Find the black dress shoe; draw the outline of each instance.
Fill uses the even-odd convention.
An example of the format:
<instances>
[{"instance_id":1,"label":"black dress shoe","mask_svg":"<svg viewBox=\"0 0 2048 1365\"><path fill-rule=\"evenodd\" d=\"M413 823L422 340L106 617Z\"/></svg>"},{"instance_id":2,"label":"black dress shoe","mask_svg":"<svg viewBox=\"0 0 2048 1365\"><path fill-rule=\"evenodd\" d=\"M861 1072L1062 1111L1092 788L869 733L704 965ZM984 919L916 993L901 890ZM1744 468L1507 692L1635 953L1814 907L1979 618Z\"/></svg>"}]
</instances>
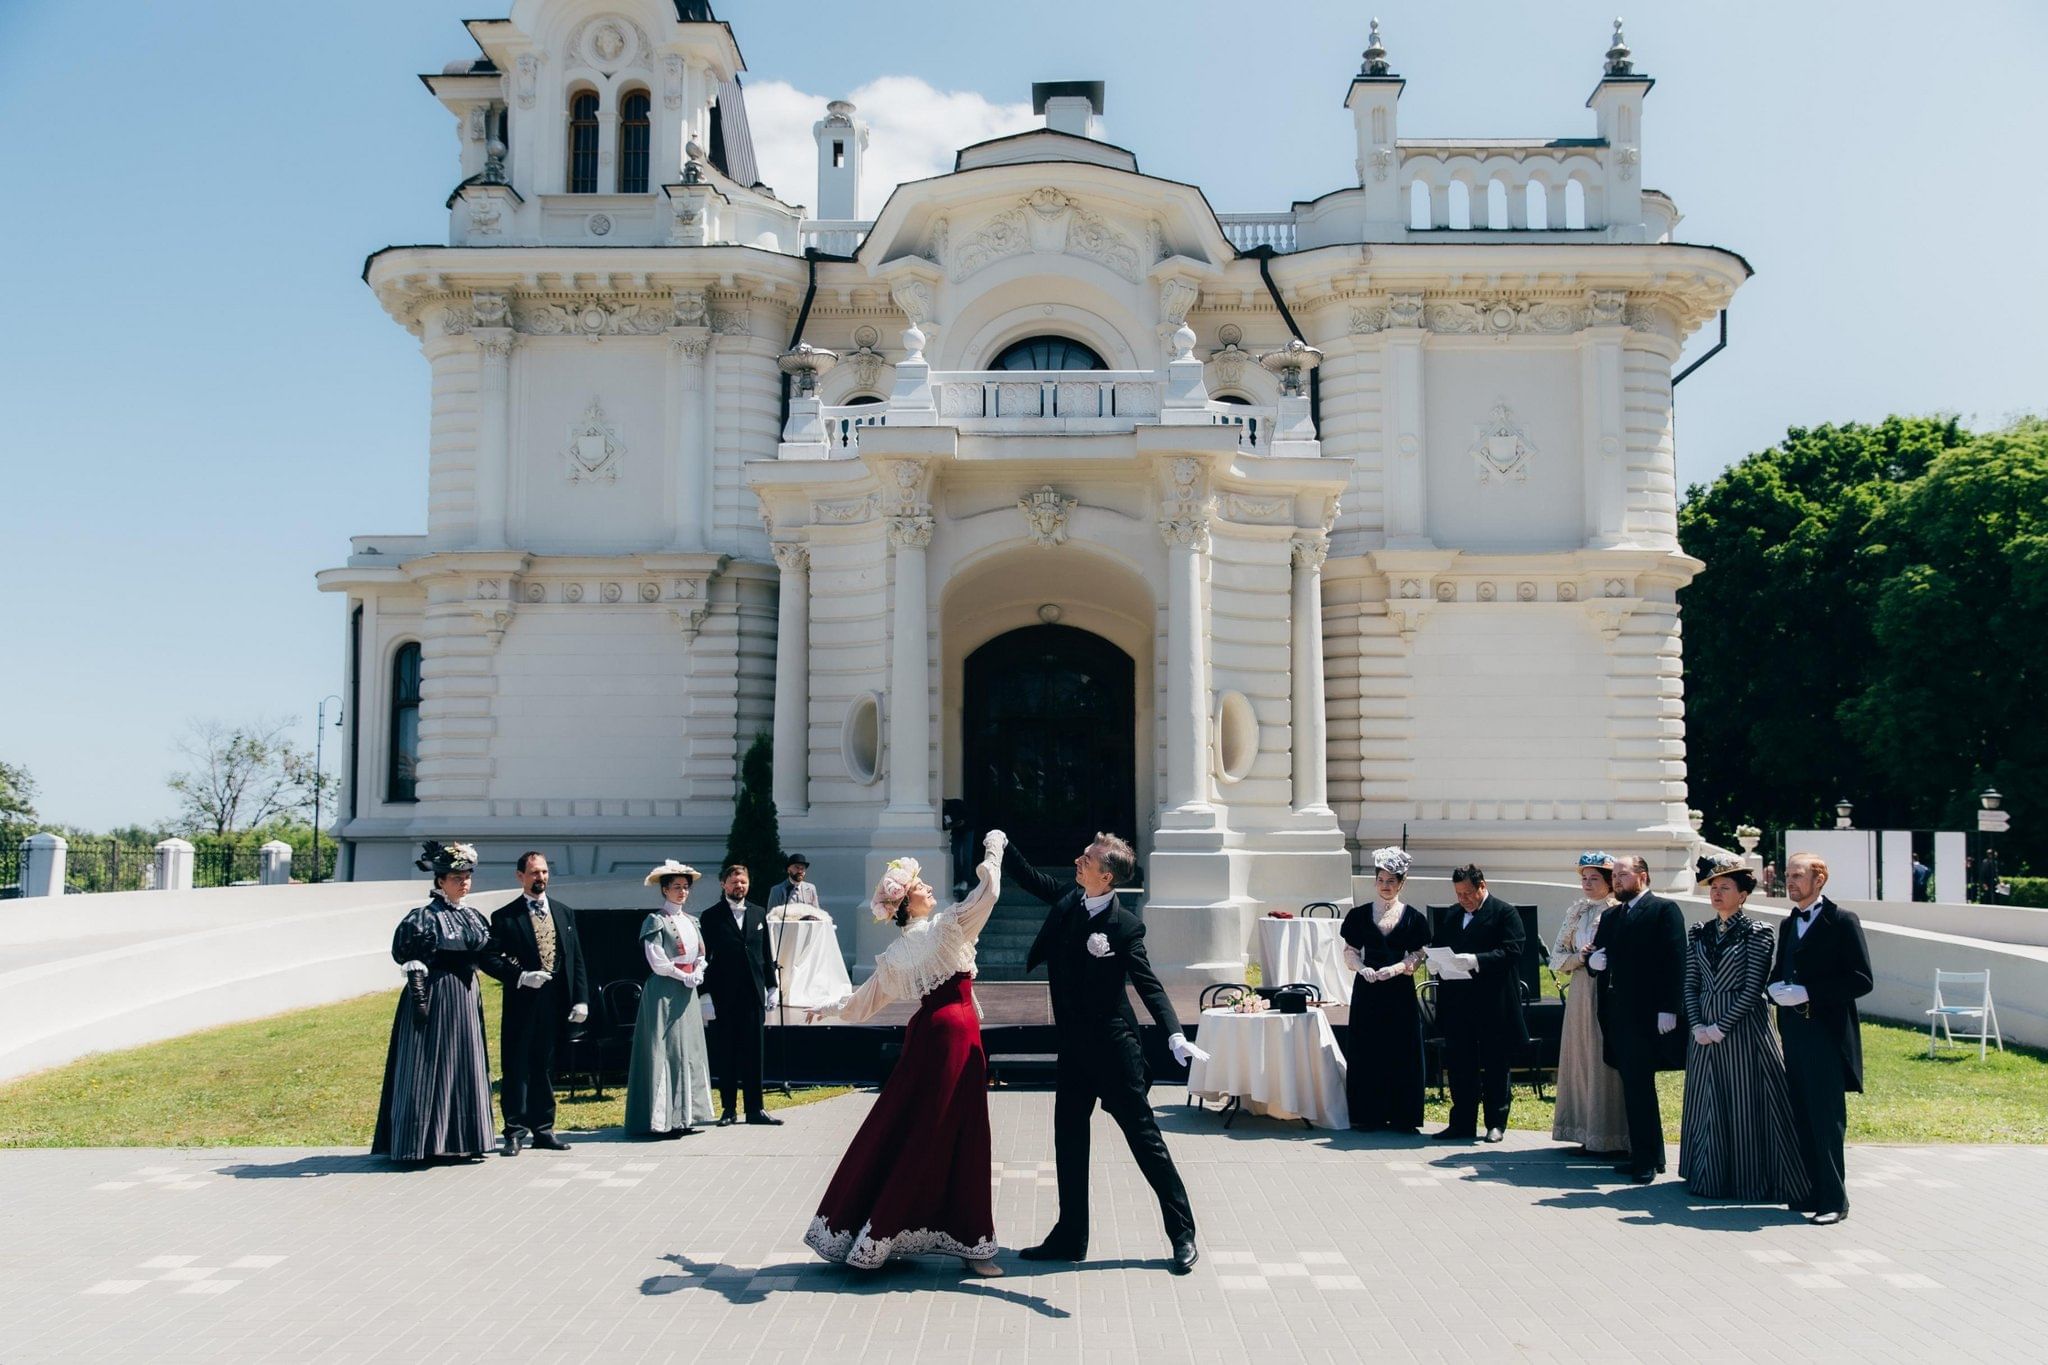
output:
<instances>
[{"instance_id":1,"label":"black dress shoe","mask_svg":"<svg viewBox=\"0 0 2048 1365\"><path fill-rule=\"evenodd\" d=\"M1489 1127L1486 1131L1483 1141L1490 1144L1500 1143L1504 1138L1504 1129L1496 1127Z\"/></svg>"},{"instance_id":2,"label":"black dress shoe","mask_svg":"<svg viewBox=\"0 0 2048 1365\"><path fill-rule=\"evenodd\" d=\"M506 1134L498 1149L499 1155L507 1157L516 1157L521 1149L521 1144L516 1134Z\"/></svg>"},{"instance_id":3,"label":"black dress shoe","mask_svg":"<svg viewBox=\"0 0 2048 1365\"><path fill-rule=\"evenodd\" d=\"M1199 1254L1193 1237L1175 1242L1173 1246L1169 1268L1172 1274L1183 1275L1190 1273L1199 1259Z\"/></svg>"},{"instance_id":4,"label":"black dress shoe","mask_svg":"<svg viewBox=\"0 0 2048 1365\"><path fill-rule=\"evenodd\" d=\"M537 1149L556 1151L565 1151L570 1150L571 1145L561 1140L551 1131L534 1134L530 1145Z\"/></svg>"},{"instance_id":5,"label":"black dress shoe","mask_svg":"<svg viewBox=\"0 0 2048 1365\"><path fill-rule=\"evenodd\" d=\"M1477 1134L1470 1130L1459 1130L1448 1127L1430 1135L1431 1140L1440 1141L1462 1141L1469 1142L1477 1140Z\"/></svg>"},{"instance_id":6,"label":"black dress shoe","mask_svg":"<svg viewBox=\"0 0 2048 1365\"><path fill-rule=\"evenodd\" d=\"M685 1126L671 1132L668 1136L679 1138L701 1134L703 1130L699 1127L693 1126Z\"/></svg>"},{"instance_id":7,"label":"black dress shoe","mask_svg":"<svg viewBox=\"0 0 2048 1365\"><path fill-rule=\"evenodd\" d=\"M655 1131L633 1135L637 1140L656 1141L674 1140L682 1135L682 1130L678 1129Z\"/></svg>"},{"instance_id":8,"label":"black dress shoe","mask_svg":"<svg viewBox=\"0 0 2048 1365\"><path fill-rule=\"evenodd\" d=\"M716 1125L721 1127L734 1125L737 1121L736 1117L730 1110L721 1114Z\"/></svg>"},{"instance_id":9,"label":"black dress shoe","mask_svg":"<svg viewBox=\"0 0 2048 1365\"><path fill-rule=\"evenodd\" d=\"M1073 1248L1064 1243L1049 1238L1038 1245L1020 1250L1018 1254L1021 1259L1035 1261L1078 1262L1085 1258L1085 1248L1079 1249Z\"/></svg>"},{"instance_id":10,"label":"black dress shoe","mask_svg":"<svg viewBox=\"0 0 2048 1365\"><path fill-rule=\"evenodd\" d=\"M782 1126L785 1121L763 1111L757 1111L748 1114L745 1119L745 1124L760 1126Z\"/></svg>"},{"instance_id":11,"label":"black dress shoe","mask_svg":"<svg viewBox=\"0 0 2048 1365\"><path fill-rule=\"evenodd\" d=\"M1630 1173L1628 1177L1633 1184L1646 1185L1654 1181L1657 1173L1653 1170L1637 1170Z\"/></svg>"},{"instance_id":12,"label":"black dress shoe","mask_svg":"<svg viewBox=\"0 0 2048 1365\"><path fill-rule=\"evenodd\" d=\"M1816 1212L1809 1215L1807 1220L1810 1224L1818 1226L1829 1226L1846 1221L1848 1214L1846 1210Z\"/></svg>"}]
</instances>

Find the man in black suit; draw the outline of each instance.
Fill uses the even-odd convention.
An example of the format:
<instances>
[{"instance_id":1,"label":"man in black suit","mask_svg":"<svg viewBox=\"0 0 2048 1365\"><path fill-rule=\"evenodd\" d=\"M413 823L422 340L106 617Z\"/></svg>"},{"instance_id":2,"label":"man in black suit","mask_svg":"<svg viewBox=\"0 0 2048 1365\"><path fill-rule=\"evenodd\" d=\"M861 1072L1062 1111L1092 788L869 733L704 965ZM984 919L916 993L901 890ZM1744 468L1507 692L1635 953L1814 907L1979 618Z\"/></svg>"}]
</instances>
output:
<instances>
[{"instance_id":1,"label":"man in black suit","mask_svg":"<svg viewBox=\"0 0 2048 1365\"><path fill-rule=\"evenodd\" d=\"M1866 939L1857 915L1839 907L1822 893L1829 875L1825 859L1814 853L1797 853L1787 862L1786 889L1795 909L1780 927L1770 997L1776 1006L1795 1132L1809 1180L1809 1199L1803 1209L1816 1224L1831 1224L1846 1220L1849 1204L1843 1175L1847 1090L1864 1090L1859 1013L1855 1001L1875 987Z\"/></svg>"},{"instance_id":2,"label":"man in black suit","mask_svg":"<svg viewBox=\"0 0 2048 1365\"><path fill-rule=\"evenodd\" d=\"M1641 856L1622 856L1614 867L1614 890L1620 904L1603 915L1586 967L1595 977L1605 1062L1621 1075L1630 1144L1629 1157L1615 1168L1635 1182L1645 1185L1666 1169L1666 1153L1655 1075L1674 1056L1669 1040L1677 1033L1683 1008L1685 924L1677 903L1650 892L1648 864ZM1683 1051L1675 1051L1677 1065L1683 1067Z\"/></svg>"},{"instance_id":3,"label":"man in black suit","mask_svg":"<svg viewBox=\"0 0 2048 1365\"><path fill-rule=\"evenodd\" d=\"M1452 1097L1448 1127L1431 1136L1439 1140L1471 1140L1479 1136L1475 1121L1483 1098L1486 1142L1499 1142L1503 1138L1511 1103L1510 1072L1514 1052L1525 1037L1517 975L1525 938L1519 910L1488 892L1482 870L1470 864L1455 868L1451 875L1458 907L1436 927L1436 946L1450 950L1471 975L1468 979L1441 979L1437 991L1437 1012L1445 1040L1445 1063Z\"/></svg>"},{"instance_id":4,"label":"man in black suit","mask_svg":"<svg viewBox=\"0 0 2048 1365\"><path fill-rule=\"evenodd\" d=\"M500 1048L500 1105L506 1123L501 1155L516 1156L524 1145L547 1150L567 1150L569 1146L553 1134L556 1104L550 1072L558 1041L568 1024L583 1022L588 1016L586 972L573 909L548 897L549 867L544 855L531 850L520 856L515 869L525 892L493 913L491 950L500 965L494 974L504 983Z\"/></svg>"},{"instance_id":5,"label":"man in black suit","mask_svg":"<svg viewBox=\"0 0 2048 1365\"><path fill-rule=\"evenodd\" d=\"M1004 876L1051 907L1027 957L1026 972L1046 963L1058 1046L1054 1125L1060 1213L1045 1241L1019 1254L1029 1260L1079 1261L1085 1257L1089 1234L1089 1158L1091 1118L1098 1102L1121 1128L1132 1153L1158 1199L1171 1248L1171 1270L1187 1274L1198 1260L1193 1217L1187 1194L1154 1119L1139 1029L1126 988L1134 986L1154 1020L1168 1035L1169 1050L1183 1066L1198 1053L1185 1038L1171 1004L1148 960L1143 921L1117 902L1114 888L1135 872L1135 855L1129 844L1115 835L1100 834L1076 859L1072 883L1042 874L1009 845L1004 854Z\"/></svg>"},{"instance_id":6,"label":"man in black suit","mask_svg":"<svg viewBox=\"0 0 2048 1365\"><path fill-rule=\"evenodd\" d=\"M715 1024L710 1041L711 1065L718 1080L721 1102L720 1126L734 1124L736 1092L744 1088L747 1124L778 1126L783 1121L767 1113L763 1105L765 1014L778 1003L777 964L768 935L766 910L747 901L751 871L743 864L728 861L721 870L722 900L705 911L700 922L706 951L705 1016Z\"/></svg>"}]
</instances>

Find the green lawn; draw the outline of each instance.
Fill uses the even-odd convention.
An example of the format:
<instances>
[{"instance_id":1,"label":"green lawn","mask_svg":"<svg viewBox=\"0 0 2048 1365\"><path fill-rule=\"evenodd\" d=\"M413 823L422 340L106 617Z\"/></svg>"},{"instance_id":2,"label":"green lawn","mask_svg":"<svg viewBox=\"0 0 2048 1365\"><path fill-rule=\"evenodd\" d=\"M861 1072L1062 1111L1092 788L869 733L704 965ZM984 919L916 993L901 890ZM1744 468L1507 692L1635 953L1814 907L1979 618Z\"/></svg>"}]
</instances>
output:
<instances>
[{"instance_id":1,"label":"green lawn","mask_svg":"<svg viewBox=\"0 0 2048 1365\"><path fill-rule=\"evenodd\" d=\"M132 1146L368 1146L375 1124L384 1057L396 1003L395 991L210 1030L127 1051L99 1054L0 1087L0 1147ZM562 1097L558 1122L564 1132L619 1126L623 1122L624 1089L608 1087L606 1100ZM766 1099L772 1109L846 1093L845 1087L806 1089L789 1100L772 1091ZM495 1067L499 986L487 980L485 1006Z\"/></svg>"}]
</instances>

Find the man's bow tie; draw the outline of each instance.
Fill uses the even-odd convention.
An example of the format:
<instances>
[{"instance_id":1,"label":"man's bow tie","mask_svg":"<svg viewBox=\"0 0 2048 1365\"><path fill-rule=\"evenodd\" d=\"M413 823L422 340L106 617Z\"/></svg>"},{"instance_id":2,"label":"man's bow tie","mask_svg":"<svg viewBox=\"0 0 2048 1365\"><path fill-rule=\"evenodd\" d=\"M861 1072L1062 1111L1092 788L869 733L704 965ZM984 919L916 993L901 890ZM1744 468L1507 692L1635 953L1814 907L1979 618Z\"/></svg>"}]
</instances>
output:
<instances>
[{"instance_id":1,"label":"man's bow tie","mask_svg":"<svg viewBox=\"0 0 2048 1365\"><path fill-rule=\"evenodd\" d=\"M1813 909L1800 910L1796 909L1793 912L1794 918L1802 922L1810 920L1817 912Z\"/></svg>"}]
</instances>

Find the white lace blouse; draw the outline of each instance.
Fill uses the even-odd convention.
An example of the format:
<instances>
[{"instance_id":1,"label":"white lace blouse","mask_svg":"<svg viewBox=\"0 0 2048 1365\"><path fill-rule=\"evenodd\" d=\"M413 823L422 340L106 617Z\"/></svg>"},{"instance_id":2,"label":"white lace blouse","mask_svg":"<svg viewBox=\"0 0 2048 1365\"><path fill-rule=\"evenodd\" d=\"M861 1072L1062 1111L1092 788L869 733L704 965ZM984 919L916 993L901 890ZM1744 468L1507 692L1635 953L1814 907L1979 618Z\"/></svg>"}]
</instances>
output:
<instances>
[{"instance_id":1,"label":"white lace blouse","mask_svg":"<svg viewBox=\"0 0 2048 1365\"><path fill-rule=\"evenodd\" d=\"M975 944L999 897L999 857L991 854L977 868L978 885L961 904L910 921L894 944L877 956L875 971L864 984L828 1014L845 1023L862 1024L893 1002L918 1000L958 973L977 974Z\"/></svg>"}]
</instances>

